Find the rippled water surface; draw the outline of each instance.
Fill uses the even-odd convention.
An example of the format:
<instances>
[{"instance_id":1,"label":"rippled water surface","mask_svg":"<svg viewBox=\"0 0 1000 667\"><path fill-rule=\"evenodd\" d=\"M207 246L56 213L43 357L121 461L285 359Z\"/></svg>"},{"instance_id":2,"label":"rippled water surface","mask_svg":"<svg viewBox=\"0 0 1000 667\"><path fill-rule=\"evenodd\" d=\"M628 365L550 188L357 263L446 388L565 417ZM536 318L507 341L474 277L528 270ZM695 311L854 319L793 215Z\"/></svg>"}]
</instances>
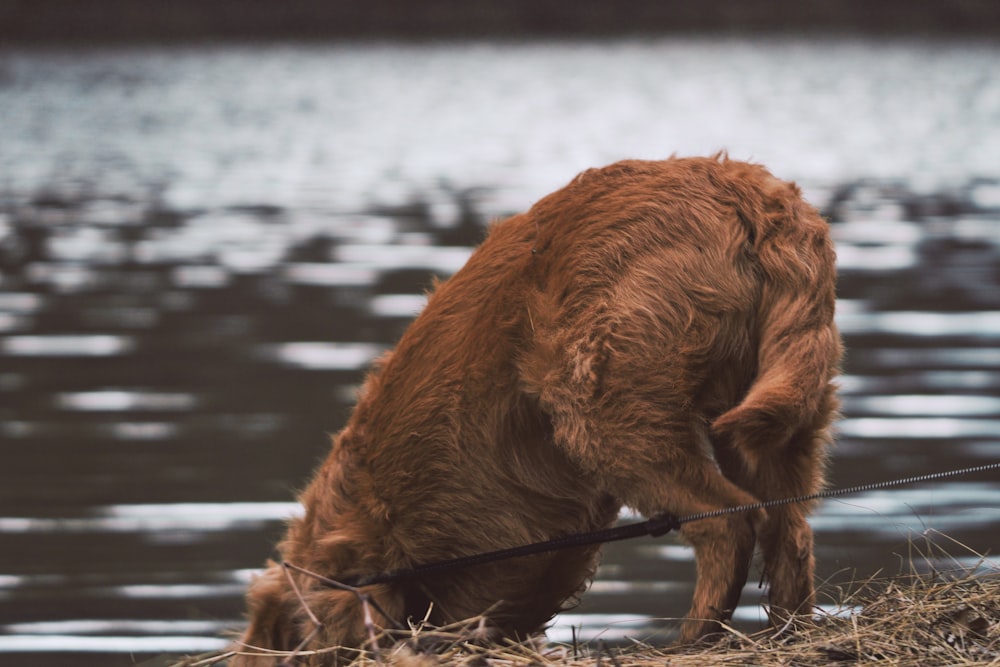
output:
<instances>
[{"instance_id":1,"label":"rippled water surface","mask_svg":"<svg viewBox=\"0 0 1000 667\"><path fill-rule=\"evenodd\" d=\"M829 478L840 486L1000 461L1000 70L1000 49L986 44L783 40L770 42L701 39L601 43L240 47L0 52L0 448L0 664L127 665L165 653L188 653L220 647L220 632L239 627L244 585L270 552L284 519L300 511L293 497L347 415L367 363L393 343L417 311L433 275L447 276L462 265L490 218L524 208L583 168L617 159L729 149L735 157L757 159L800 184L831 219L841 269L839 319L848 348L843 386L844 416ZM995 549L1000 520L1000 486L996 472L827 501L814 518L821 576L896 571L910 554L907 539L933 528L980 552ZM567 640L574 626L582 637L669 639L672 622L688 605L694 569L690 549L666 538L609 546L597 580L579 608L558 618L550 636ZM760 621L761 590L749 584L737 619L751 627ZM952 544L959 560L972 554Z\"/></svg>"}]
</instances>

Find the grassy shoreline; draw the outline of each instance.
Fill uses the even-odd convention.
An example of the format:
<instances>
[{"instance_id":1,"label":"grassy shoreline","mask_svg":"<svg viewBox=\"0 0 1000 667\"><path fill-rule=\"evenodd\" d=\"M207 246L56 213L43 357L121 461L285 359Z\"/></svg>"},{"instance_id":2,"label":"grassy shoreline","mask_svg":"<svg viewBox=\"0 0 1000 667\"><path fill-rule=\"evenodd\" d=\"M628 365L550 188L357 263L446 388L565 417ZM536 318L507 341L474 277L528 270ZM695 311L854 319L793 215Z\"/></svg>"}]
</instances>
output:
<instances>
[{"instance_id":1,"label":"grassy shoreline","mask_svg":"<svg viewBox=\"0 0 1000 667\"><path fill-rule=\"evenodd\" d=\"M947 551L932 540L940 535L927 536L924 544L913 543L909 571L890 577L876 577L843 585L821 587L820 596L829 600L834 611L819 615L807 627L765 629L749 634L728 627L719 642L681 649L650 645L634 639L632 646L607 648L602 642L580 645L530 643L476 644L478 618L447 628L416 627L408 638L391 640L381 635L378 650L361 652L353 662L354 667L691 667L707 666L746 667L816 667L834 664L875 664L887 667L955 667L977 665L1000 665L1000 565L958 543L951 541ZM231 653L217 652L176 661L171 667L204 667L224 664ZM307 665L311 657L334 649L300 652L292 664ZM434 645L434 653L420 651L420 647ZM961 560L948 552L954 550L964 551Z\"/></svg>"}]
</instances>

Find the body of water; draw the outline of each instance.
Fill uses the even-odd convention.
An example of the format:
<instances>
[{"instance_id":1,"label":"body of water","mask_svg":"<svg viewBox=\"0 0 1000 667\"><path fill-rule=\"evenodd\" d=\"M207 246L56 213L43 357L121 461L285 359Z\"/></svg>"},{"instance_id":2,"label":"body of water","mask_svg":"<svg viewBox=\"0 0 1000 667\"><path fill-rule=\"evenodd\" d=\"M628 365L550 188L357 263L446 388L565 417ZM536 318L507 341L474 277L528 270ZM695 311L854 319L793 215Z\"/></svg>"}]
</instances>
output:
<instances>
[{"instance_id":1,"label":"body of water","mask_svg":"<svg viewBox=\"0 0 1000 667\"><path fill-rule=\"evenodd\" d=\"M565 43L141 48L0 51L0 544L0 664L128 665L161 655L219 648L221 632L240 629L244 586L273 548L300 488L346 418L367 364L395 341L421 305L430 280L459 269L491 218L525 208L584 168L623 158L715 152L762 161L781 177L795 179L831 219L840 265L839 318L848 350L842 383L845 413L829 476L835 487L1000 461L1000 68L1000 48L986 43L785 39L765 42L708 38ZM814 519L820 575L840 578L906 569L912 537L941 530L961 563L995 547L1000 520L999 476L988 473L825 502ZM550 635L665 640L688 606L694 576L691 550L669 538L613 545L580 608L558 618ZM751 628L762 622L761 590L750 584L737 619Z\"/></svg>"}]
</instances>

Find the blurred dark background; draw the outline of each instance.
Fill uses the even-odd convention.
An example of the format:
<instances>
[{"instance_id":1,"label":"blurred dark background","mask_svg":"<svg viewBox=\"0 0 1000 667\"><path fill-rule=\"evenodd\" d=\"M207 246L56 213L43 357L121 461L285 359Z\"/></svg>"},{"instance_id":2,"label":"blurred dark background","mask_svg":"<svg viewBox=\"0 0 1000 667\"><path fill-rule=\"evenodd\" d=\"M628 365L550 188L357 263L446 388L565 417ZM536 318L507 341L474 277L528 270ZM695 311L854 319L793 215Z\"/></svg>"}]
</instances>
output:
<instances>
[{"instance_id":1,"label":"blurred dark background","mask_svg":"<svg viewBox=\"0 0 1000 667\"><path fill-rule=\"evenodd\" d=\"M5 41L115 41L310 38L435 38L596 36L731 31L801 32L806 31L883 34L992 34L1000 27L1000 3L990 0L833 0L825 2L804 2L800 0L631 0L625 3L612 0L377 0L373 2L302 0L171 0L0 0L0 37Z\"/></svg>"}]
</instances>

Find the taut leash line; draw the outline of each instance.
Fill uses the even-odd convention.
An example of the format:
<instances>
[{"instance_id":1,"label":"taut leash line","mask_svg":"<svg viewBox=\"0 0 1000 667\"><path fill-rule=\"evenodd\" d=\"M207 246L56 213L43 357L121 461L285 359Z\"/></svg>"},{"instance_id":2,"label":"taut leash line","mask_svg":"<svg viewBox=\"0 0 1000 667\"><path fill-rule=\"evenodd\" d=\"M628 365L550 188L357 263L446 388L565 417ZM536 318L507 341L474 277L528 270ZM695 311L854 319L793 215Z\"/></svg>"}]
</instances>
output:
<instances>
[{"instance_id":1,"label":"taut leash line","mask_svg":"<svg viewBox=\"0 0 1000 667\"><path fill-rule=\"evenodd\" d=\"M996 469L1000 468L1000 462L995 462L990 464L986 464L954 470L914 476L892 480L870 483L837 489L827 490L813 494L781 499L770 500L727 508L687 516L677 519L680 524L703 519L712 518L729 514L809 501L855 494L867 491L897 487L927 481L931 481Z\"/></svg>"},{"instance_id":2,"label":"taut leash line","mask_svg":"<svg viewBox=\"0 0 1000 667\"><path fill-rule=\"evenodd\" d=\"M558 550L647 536L659 537L679 528L685 523L737 513L791 504L841 496L982 472L1000 468L1000 461L988 464L830 490L808 495L766 501L724 508L718 510L679 517L666 514L658 515L647 520L595 531L573 534L539 542L420 565L408 569L391 571L365 576L350 578L337 583L353 587L359 587L427 576L477 565Z\"/></svg>"},{"instance_id":3,"label":"taut leash line","mask_svg":"<svg viewBox=\"0 0 1000 667\"><path fill-rule=\"evenodd\" d=\"M577 547L623 540L647 535L657 537L664 535L680 527L678 520L671 515L663 514L645 521L584 533L578 533L530 544L430 563L403 570L397 570L364 577L349 579L344 582L352 586L358 587L435 574L451 570L508 559Z\"/></svg>"}]
</instances>

